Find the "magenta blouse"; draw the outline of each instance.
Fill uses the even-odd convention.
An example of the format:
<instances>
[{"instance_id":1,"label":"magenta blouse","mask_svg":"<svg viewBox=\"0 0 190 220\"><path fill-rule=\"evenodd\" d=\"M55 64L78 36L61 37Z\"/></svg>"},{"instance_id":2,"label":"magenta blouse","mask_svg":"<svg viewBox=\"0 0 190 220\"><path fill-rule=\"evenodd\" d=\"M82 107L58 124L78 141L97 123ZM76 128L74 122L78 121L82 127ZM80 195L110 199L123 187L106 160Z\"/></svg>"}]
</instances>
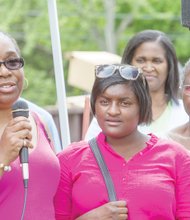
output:
<instances>
[{"instance_id":1,"label":"magenta blouse","mask_svg":"<svg viewBox=\"0 0 190 220\"><path fill-rule=\"evenodd\" d=\"M54 209L53 200L58 184L60 176L60 171L59 162L49 143L47 139L42 125L38 117L34 116L37 124L38 134L37 144L35 148L29 154L29 177L27 198L26 205L26 209L24 217L24 220L55 220L55 213ZM24 192L22 172L19 159L17 159L11 164L12 170L7 173L5 171L3 175L0 179L0 220L20 220L22 212L24 201Z\"/></svg>"},{"instance_id":2,"label":"magenta blouse","mask_svg":"<svg viewBox=\"0 0 190 220\"><path fill-rule=\"evenodd\" d=\"M101 132L97 138L98 143L107 165L114 183L118 200L126 200L129 212L129 220L185 220L190 219L190 153L180 145L172 141L159 139L155 136L151 135L146 147L127 161L113 150L105 141L105 136ZM81 142L77 143L73 143L58 155L61 166L61 179L55 199L56 220L73 220L79 216L108 202L108 197L104 181L98 166L89 146L87 142Z\"/></svg>"}]
</instances>

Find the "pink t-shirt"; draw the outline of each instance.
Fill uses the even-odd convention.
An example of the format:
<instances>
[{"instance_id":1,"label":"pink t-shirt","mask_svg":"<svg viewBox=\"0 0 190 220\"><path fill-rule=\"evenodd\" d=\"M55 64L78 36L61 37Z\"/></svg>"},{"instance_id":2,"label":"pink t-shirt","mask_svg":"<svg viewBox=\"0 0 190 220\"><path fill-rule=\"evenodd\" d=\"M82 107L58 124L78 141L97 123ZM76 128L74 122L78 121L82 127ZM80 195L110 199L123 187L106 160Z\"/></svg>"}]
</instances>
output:
<instances>
[{"instance_id":1,"label":"pink t-shirt","mask_svg":"<svg viewBox=\"0 0 190 220\"><path fill-rule=\"evenodd\" d=\"M24 220L55 220L55 215L53 203L53 199L58 185L60 174L59 162L48 141L45 135L41 124L38 118L36 116L36 120L38 129L38 135L37 144L34 150L31 151L29 155L29 177L27 198L26 205L26 209L24 217ZM11 165L12 169L11 172L4 172L3 176L0 179L0 220L20 220L21 218L22 210L24 202L24 190L22 172L19 159L16 159Z\"/></svg>"},{"instance_id":2,"label":"pink t-shirt","mask_svg":"<svg viewBox=\"0 0 190 220\"><path fill-rule=\"evenodd\" d=\"M173 220L177 219L181 220L190 219L190 154L180 145L171 141L159 139L155 136L151 135L146 147L127 161L113 150L105 141L105 136L100 132L97 140L113 180L118 200L126 200L129 211L129 220ZM89 146L87 142L73 143L58 155L61 166L61 179L55 199L56 220L72 220L83 214L108 202L108 196L104 181L98 166Z\"/></svg>"}]
</instances>

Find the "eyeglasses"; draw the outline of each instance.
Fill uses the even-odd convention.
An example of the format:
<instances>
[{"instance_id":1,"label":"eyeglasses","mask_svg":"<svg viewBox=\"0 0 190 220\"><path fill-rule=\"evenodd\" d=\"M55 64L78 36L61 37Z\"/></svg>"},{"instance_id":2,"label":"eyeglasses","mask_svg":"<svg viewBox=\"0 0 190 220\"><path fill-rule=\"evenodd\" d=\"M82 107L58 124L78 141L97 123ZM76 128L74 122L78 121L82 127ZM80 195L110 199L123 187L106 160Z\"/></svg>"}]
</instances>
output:
<instances>
[{"instance_id":1,"label":"eyeglasses","mask_svg":"<svg viewBox=\"0 0 190 220\"><path fill-rule=\"evenodd\" d=\"M13 58L15 59L11 59L3 61L0 62L0 66L3 64L7 69L12 70L17 70L23 67L24 65L24 59L22 58Z\"/></svg>"},{"instance_id":2,"label":"eyeglasses","mask_svg":"<svg viewBox=\"0 0 190 220\"><path fill-rule=\"evenodd\" d=\"M188 96L190 96L190 85L183 85L182 90L183 88L183 93Z\"/></svg>"},{"instance_id":3,"label":"eyeglasses","mask_svg":"<svg viewBox=\"0 0 190 220\"><path fill-rule=\"evenodd\" d=\"M107 78L111 76L115 73L116 70L118 70L122 78L129 80L136 80L142 72L141 69L135 67L130 65L119 64L109 65L105 64L107 65L97 65L95 68L95 73L96 77L101 78Z\"/></svg>"}]
</instances>

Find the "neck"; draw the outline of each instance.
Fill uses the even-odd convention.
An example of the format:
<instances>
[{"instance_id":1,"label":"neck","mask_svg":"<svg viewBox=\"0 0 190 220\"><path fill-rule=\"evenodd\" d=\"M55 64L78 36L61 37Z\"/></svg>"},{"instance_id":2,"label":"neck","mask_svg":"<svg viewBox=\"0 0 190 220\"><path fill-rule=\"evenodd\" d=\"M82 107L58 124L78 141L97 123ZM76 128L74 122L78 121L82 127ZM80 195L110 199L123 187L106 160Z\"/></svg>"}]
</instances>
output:
<instances>
[{"instance_id":1,"label":"neck","mask_svg":"<svg viewBox=\"0 0 190 220\"><path fill-rule=\"evenodd\" d=\"M152 104L156 106L157 104L157 106L162 105L166 103L167 104L168 103L168 99L167 95L163 92L159 92L159 94L157 91L157 93L152 92L151 91L150 96L151 94Z\"/></svg>"},{"instance_id":2,"label":"neck","mask_svg":"<svg viewBox=\"0 0 190 220\"><path fill-rule=\"evenodd\" d=\"M135 154L141 150L146 146L146 140L147 142L149 138L150 137L141 133L137 130L136 131L125 137L120 139L118 139L107 137L107 141L112 147L116 152L126 159L128 159L132 157Z\"/></svg>"},{"instance_id":3,"label":"neck","mask_svg":"<svg viewBox=\"0 0 190 220\"><path fill-rule=\"evenodd\" d=\"M160 117L165 110L167 106L168 102L168 100L167 95L166 95L162 93L151 93L152 105L153 120L155 120Z\"/></svg>"},{"instance_id":4,"label":"neck","mask_svg":"<svg viewBox=\"0 0 190 220\"><path fill-rule=\"evenodd\" d=\"M2 134L5 128L5 127L12 118L12 114L10 109L5 109L7 110L0 110L0 138Z\"/></svg>"}]
</instances>

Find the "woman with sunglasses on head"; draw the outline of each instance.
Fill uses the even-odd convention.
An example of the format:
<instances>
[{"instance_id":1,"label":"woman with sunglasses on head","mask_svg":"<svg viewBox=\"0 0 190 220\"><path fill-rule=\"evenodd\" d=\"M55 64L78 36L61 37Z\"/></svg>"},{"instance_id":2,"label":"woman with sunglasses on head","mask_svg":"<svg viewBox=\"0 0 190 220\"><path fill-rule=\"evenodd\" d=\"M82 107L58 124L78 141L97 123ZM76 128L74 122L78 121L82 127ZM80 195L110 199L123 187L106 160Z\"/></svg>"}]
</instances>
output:
<instances>
[{"instance_id":1,"label":"woman with sunglasses on head","mask_svg":"<svg viewBox=\"0 0 190 220\"><path fill-rule=\"evenodd\" d=\"M187 122L180 126L173 129L169 132L168 133L168 137L169 137L180 143L184 146L189 150L190 150L190 60L188 60L185 65L183 71L183 75L182 92L182 97L185 110L189 118L187 121Z\"/></svg>"},{"instance_id":2,"label":"woman with sunglasses on head","mask_svg":"<svg viewBox=\"0 0 190 220\"><path fill-rule=\"evenodd\" d=\"M139 131L138 125L149 124L152 118L151 99L147 82L140 69L127 65L101 65L96 67L96 78L92 89L90 102L92 111L97 120L99 125L102 130L95 139L111 177L116 195L115 201L109 199L105 183L99 167L94 156L90 146L91 142L82 141L73 143L60 153L58 155L61 168L61 177L58 189L55 198L55 204L56 220L95 220L99 219L110 220L122 220L126 219L131 220L176 220L190 219L190 199L189 195L190 187L190 155L188 151L179 144L172 141L161 139L152 134L147 135Z\"/></svg>"},{"instance_id":3,"label":"woman with sunglasses on head","mask_svg":"<svg viewBox=\"0 0 190 220\"><path fill-rule=\"evenodd\" d=\"M52 148L40 116L35 111L29 111L27 103L19 100L22 93L24 81L24 60L21 56L19 48L15 40L6 33L0 31L0 219L5 220L33 220L54 220L55 216L53 200L59 180L60 173L59 162ZM24 159L22 167L19 157L21 151L24 152ZM29 164L27 167L27 151L29 155Z\"/></svg>"},{"instance_id":4,"label":"woman with sunglasses on head","mask_svg":"<svg viewBox=\"0 0 190 220\"><path fill-rule=\"evenodd\" d=\"M145 30L138 33L133 37L129 41L124 51L122 58L122 63L129 64L133 65L142 69L144 75L147 80L149 87L152 100L152 105L153 121L147 126L140 126L141 131L147 133L152 132L160 136L164 136L166 132L167 132L173 128L182 124L187 120L187 116L184 110L182 102L178 97L179 95L179 78L178 63L175 50L170 40L163 32L155 30ZM98 126L95 117L91 123L87 132L85 139L88 140L95 136L100 130Z\"/></svg>"}]
</instances>

